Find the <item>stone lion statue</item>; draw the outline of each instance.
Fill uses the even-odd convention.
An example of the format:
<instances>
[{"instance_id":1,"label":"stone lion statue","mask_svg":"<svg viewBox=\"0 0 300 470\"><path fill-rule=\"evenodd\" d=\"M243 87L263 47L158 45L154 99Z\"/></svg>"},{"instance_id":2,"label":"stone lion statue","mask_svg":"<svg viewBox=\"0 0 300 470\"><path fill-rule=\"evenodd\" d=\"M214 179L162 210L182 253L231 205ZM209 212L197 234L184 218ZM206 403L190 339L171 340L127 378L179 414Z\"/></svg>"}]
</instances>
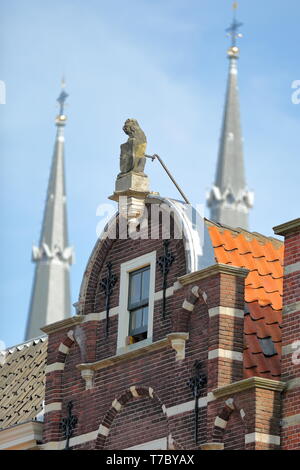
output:
<instances>
[{"instance_id":1,"label":"stone lion statue","mask_svg":"<svg viewBox=\"0 0 300 470\"><path fill-rule=\"evenodd\" d=\"M137 120L133 119L127 119L123 127L123 131L129 136L127 142L120 146L121 150L120 157L120 172L118 177L120 177L127 173L132 172L144 175L144 169L146 161L145 155L147 142L146 137L143 131L138 124Z\"/></svg>"}]
</instances>

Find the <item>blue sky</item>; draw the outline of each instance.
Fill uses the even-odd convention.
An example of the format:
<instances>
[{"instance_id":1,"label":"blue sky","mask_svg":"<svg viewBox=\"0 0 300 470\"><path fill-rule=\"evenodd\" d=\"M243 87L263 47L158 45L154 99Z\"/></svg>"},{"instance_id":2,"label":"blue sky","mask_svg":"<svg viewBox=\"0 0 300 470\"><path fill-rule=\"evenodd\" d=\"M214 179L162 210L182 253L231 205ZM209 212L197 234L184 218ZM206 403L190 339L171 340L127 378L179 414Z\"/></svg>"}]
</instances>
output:
<instances>
[{"instance_id":1,"label":"blue sky","mask_svg":"<svg viewBox=\"0 0 300 470\"><path fill-rule=\"evenodd\" d=\"M224 31L231 21L231 1L227 0L99 0L2 0L0 10L1 18L0 41L0 79L6 83L6 105L0 105L1 126L0 133L1 162L0 201L1 220L0 339L8 346L22 342L27 317L34 269L31 259L31 244L38 243L55 134L54 119L57 112L56 99L60 90L60 78L65 74L69 96L67 109L66 158L69 234L71 244L75 247L76 261L71 270L72 302L77 300L81 279L90 253L96 241L97 209L113 191L115 177L118 172L119 145L127 139L122 130L123 122L129 117L138 119L148 138L148 153L160 154L192 202L202 203L214 177L226 85L228 40ZM271 236L273 226L299 216L299 120L300 106L292 103L292 82L300 78L298 46L300 42L300 5L298 0L240 0L238 18L244 22L239 65L239 82L246 171L249 188L255 191L255 205L250 218L251 229ZM157 163L147 162L147 172L151 180L151 189L172 197L179 195Z\"/></svg>"}]
</instances>

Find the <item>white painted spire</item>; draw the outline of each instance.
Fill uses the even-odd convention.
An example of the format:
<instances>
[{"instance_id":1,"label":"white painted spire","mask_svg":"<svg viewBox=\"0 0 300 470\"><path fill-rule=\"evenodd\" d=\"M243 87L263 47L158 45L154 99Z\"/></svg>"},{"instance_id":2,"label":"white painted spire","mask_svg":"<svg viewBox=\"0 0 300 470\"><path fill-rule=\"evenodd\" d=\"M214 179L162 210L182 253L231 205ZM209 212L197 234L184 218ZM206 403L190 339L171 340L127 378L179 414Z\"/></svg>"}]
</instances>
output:
<instances>
[{"instance_id":1,"label":"white painted spire","mask_svg":"<svg viewBox=\"0 0 300 470\"><path fill-rule=\"evenodd\" d=\"M253 206L254 195L247 188L244 169L243 142L240 119L240 110L238 84L238 69L239 49L236 45L236 39L242 35L237 31L242 24L238 23L234 15L232 25L227 30L232 39L231 47L228 50L229 68L227 88L223 121L220 142L218 159L215 182L210 192L207 197L207 204L210 209L210 216L211 220L234 227L241 227L247 229L249 225L248 218L249 209Z\"/></svg>"},{"instance_id":2,"label":"white painted spire","mask_svg":"<svg viewBox=\"0 0 300 470\"><path fill-rule=\"evenodd\" d=\"M32 246L32 259L36 264L30 307L26 331L25 340L39 336L42 332L40 328L46 325L66 318L71 315L70 291L69 268L73 260L73 249L68 246L66 199L64 165L64 129L67 119L64 113L64 107L67 94L63 88L57 100L60 105L60 110L56 120L57 131L45 207L39 246Z\"/></svg>"}]
</instances>

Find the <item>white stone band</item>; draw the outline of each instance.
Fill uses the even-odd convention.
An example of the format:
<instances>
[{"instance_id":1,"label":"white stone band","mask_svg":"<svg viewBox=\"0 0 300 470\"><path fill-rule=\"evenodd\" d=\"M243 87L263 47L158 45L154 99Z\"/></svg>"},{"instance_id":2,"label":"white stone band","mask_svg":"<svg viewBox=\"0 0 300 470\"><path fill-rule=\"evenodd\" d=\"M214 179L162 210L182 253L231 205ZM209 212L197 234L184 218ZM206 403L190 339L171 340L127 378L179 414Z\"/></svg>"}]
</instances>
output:
<instances>
[{"instance_id":1,"label":"white stone band","mask_svg":"<svg viewBox=\"0 0 300 470\"><path fill-rule=\"evenodd\" d=\"M244 318L244 311L240 309L234 309L236 308L217 306L219 307L216 307L209 309L209 317L212 317L217 315L221 315L239 318Z\"/></svg>"},{"instance_id":2,"label":"white stone band","mask_svg":"<svg viewBox=\"0 0 300 470\"><path fill-rule=\"evenodd\" d=\"M282 428L285 428L291 426L295 426L300 424L300 414L295 414L297 415L293 415L285 417L282 421Z\"/></svg>"},{"instance_id":3,"label":"white stone band","mask_svg":"<svg viewBox=\"0 0 300 470\"><path fill-rule=\"evenodd\" d=\"M278 436L261 433L255 432L254 433L246 434L245 437L245 444L247 444L257 442L268 444L280 445L280 437Z\"/></svg>"},{"instance_id":4,"label":"white stone band","mask_svg":"<svg viewBox=\"0 0 300 470\"><path fill-rule=\"evenodd\" d=\"M300 262L298 262L285 266L284 270L284 274L287 275L291 274L297 271L300 271Z\"/></svg>"},{"instance_id":5,"label":"white stone band","mask_svg":"<svg viewBox=\"0 0 300 470\"><path fill-rule=\"evenodd\" d=\"M69 347L66 346L62 343L61 343L58 349L58 351L63 353L64 354L68 354L69 352Z\"/></svg>"},{"instance_id":6,"label":"white stone band","mask_svg":"<svg viewBox=\"0 0 300 470\"><path fill-rule=\"evenodd\" d=\"M52 402L54 403L50 403L46 405L45 405L44 409L44 413L46 413L54 411L61 411L62 407L62 403L60 402Z\"/></svg>"},{"instance_id":7,"label":"white stone band","mask_svg":"<svg viewBox=\"0 0 300 470\"><path fill-rule=\"evenodd\" d=\"M230 350L227 350L219 348L220 349L217 349L209 351L208 355L208 359L223 358L240 361L243 361L243 355L242 353Z\"/></svg>"},{"instance_id":8,"label":"white stone band","mask_svg":"<svg viewBox=\"0 0 300 470\"><path fill-rule=\"evenodd\" d=\"M57 362L46 366L45 369L45 374L47 374L56 371L60 371L64 370L65 363Z\"/></svg>"},{"instance_id":9,"label":"white stone band","mask_svg":"<svg viewBox=\"0 0 300 470\"><path fill-rule=\"evenodd\" d=\"M225 429L227 425L228 422L224 420L219 417L216 417L215 422L214 421L215 426L220 428Z\"/></svg>"},{"instance_id":10,"label":"white stone band","mask_svg":"<svg viewBox=\"0 0 300 470\"><path fill-rule=\"evenodd\" d=\"M99 434L104 436L108 436L110 429L105 426L101 424L99 427L99 431L98 429Z\"/></svg>"}]
</instances>

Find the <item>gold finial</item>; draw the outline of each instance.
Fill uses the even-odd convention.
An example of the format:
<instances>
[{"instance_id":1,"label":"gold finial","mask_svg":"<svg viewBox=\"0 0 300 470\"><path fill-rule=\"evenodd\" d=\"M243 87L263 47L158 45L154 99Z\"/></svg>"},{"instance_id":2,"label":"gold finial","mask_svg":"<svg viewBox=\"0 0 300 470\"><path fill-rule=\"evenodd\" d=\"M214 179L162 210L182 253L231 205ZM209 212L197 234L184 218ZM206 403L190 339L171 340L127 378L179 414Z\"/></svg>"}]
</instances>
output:
<instances>
[{"instance_id":1,"label":"gold finial","mask_svg":"<svg viewBox=\"0 0 300 470\"><path fill-rule=\"evenodd\" d=\"M238 2L234 2L232 6L233 10L233 19L231 24L229 28L226 29L227 35L232 38L231 39L231 46L228 50L228 56L231 57L238 57L239 55L239 49L237 46L237 38L241 38L243 34L239 33L239 28L244 24L239 22L238 22L236 18L236 11L238 7Z\"/></svg>"}]
</instances>

